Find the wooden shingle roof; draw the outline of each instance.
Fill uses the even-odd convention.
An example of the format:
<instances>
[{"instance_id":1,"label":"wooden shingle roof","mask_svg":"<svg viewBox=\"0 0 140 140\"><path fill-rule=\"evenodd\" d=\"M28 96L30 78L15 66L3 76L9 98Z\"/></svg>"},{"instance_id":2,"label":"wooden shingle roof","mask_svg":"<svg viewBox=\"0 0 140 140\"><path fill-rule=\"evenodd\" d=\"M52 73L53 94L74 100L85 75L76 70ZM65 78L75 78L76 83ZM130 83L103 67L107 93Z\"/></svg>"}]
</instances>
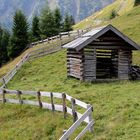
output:
<instances>
[{"instance_id":1,"label":"wooden shingle roof","mask_svg":"<svg viewBox=\"0 0 140 140\"><path fill-rule=\"evenodd\" d=\"M113 26L111 25L107 25L107 26L96 28L83 35L79 38L78 38L71 42L63 46L63 48L72 49L74 49L78 51L80 50L92 42L97 39L104 34L109 31L112 31L113 32L118 36L123 39L123 40L134 48L134 50L140 50L140 46L132 40L122 33L117 29Z\"/></svg>"}]
</instances>

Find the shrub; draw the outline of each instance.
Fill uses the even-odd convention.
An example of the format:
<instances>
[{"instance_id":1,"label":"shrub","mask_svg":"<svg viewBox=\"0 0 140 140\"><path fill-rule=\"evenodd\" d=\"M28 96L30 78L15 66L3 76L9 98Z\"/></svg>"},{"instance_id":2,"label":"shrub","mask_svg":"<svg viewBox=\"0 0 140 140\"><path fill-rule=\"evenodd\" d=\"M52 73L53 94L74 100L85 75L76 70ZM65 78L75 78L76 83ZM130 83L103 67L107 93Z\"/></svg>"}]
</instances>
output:
<instances>
[{"instance_id":1,"label":"shrub","mask_svg":"<svg viewBox=\"0 0 140 140\"><path fill-rule=\"evenodd\" d=\"M117 15L118 16L117 12L114 10L112 10L110 15L110 19L114 19Z\"/></svg>"}]
</instances>

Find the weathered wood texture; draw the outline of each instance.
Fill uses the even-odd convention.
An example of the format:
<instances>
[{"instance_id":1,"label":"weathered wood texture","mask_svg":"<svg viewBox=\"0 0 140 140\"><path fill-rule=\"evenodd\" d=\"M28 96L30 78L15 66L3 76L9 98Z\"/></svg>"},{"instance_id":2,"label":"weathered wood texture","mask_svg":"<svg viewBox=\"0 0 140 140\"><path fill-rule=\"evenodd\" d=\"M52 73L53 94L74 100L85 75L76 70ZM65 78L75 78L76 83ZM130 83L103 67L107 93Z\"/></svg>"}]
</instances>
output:
<instances>
[{"instance_id":1,"label":"weathered wood texture","mask_svg":"<svg viewBox=\"0 0 140 140\"><path fill-rule=\"evenodd\" d=\"M45 45L45 47L40 48L33 51L28 52L30 53L25 54L25 56L17 63L15 67L8 72L4 77L0 79L0 86L2 83L2 88L4 87L6 88L9 81L14 77L17 72L25 62L31 60L29 61L34 60L35 60L35 58L43 57L43 56L58 52L59 51L62 49L62 45L66 44L66 43L70 42L76 38L80 37L82 34L87 32L92 28L86 28L88 29L73 31L60 33L59 35L42 40L37 42L31 43L30 47L33 47L37 45L37 44L41 44L45 42L46 42L52 47L50 48L49 49L47 45Z\"/></svg>"},{"instance_id":2,"label":"weathered wood texture","mask_svg":"<svg viewBox=\"0 0 140 140\"><path fill-rule=\"evenodd\" d=\"M132 51L130 50L124 50L120 49L119 52L118 68L118 76L120 80L128 80L129 78L130 69L132 62Z\"/></svg>"},{"instance_id":3,"label":"weathered wood texture","mask_svg":"<svg viewBox=\"0 0 140 140\"><path fill-rule=\"evenodd\" d=\"M84 80L87 81L95 81L96 79L96 65L97 61L95 60L97 60L96 55L96 49L92 48L88 48L90 47L88 45L84 50Z\"/></svg>"},{"instance_id":4,"label":"weathered wood texture","mask_svg":"<svg viewBox=\"0 0 140 140\"><path fill-rule=\"evenodd\" d=\"M68 63L68 75L75 77L81 80L92 82L92 81L105 80L109 81L121 79L122 80L128 80L129 78L129 72L131 67L132 61L132 46L126 42L121 38L111 31L108 31L108 32L104 34L95 40L90 42L90 43L80 50L76 52L76 49L70 49L69 47L67 55L68 60L67 65ZM75 41L74 44L76 44Z\"/></svg>"},{"instance_id":5,"label":"weathered wood texture","mask_svg":"<svg viewBox=\"0 0 140 140\"><path fill-rule=\"evenodd\" d=\"M79 51L80 52L76 52L75 50L68 50L67 53L67 68L68 76L72 76L77 78L81 80L83 79L83 50Z\"/></svg>"},{"instance_id":6,"label":"weathered wood texture","mask_svg":"<svg viewBox=\"0 0 140 140\"><path fill-rule=\"evenodd\" d=\"M37 107L48 109L53 111L59 111L64 113L64 118L66 118L66 115L67 113L73 116L73 118L74 124L67 130L66 131L60 139L61 140L65 139L64 138L68 139L79 126L82 122L88 123L87 124L87 125L83 130L77 137L76 139L78 139L82 137L87 131L93 132L93 125L92 110L93 112L92 106L85 103L70 96L64 93L43 92L41 91L35 92L37 91L22 91L16 90L0 89L0 94L2 94L2 99L0 99L1 102L5 104L6 103L21 104L21 105L25 104L35 106L39 106ZM29 95L35 96L37 97L37 101L26 100L24 96L24 100L22 99L22 95ZM79 113L77 109L76 108L77 104L80 107L85 109L86 110L84 114ZM43 97L49 97L50 99L50 103L42 102L41 98ZM62 103L61 105L57 104L55 104L54 99L55 98L62 99ZM11 96L8 97L12 97L10 98L8 98L5 96L9 94L13 95L15 94L17 95L17 99L10 99L13 97ZM66 105L67 100L68 101L71 102L71 108Z\"/></svg>"}]
</instances>

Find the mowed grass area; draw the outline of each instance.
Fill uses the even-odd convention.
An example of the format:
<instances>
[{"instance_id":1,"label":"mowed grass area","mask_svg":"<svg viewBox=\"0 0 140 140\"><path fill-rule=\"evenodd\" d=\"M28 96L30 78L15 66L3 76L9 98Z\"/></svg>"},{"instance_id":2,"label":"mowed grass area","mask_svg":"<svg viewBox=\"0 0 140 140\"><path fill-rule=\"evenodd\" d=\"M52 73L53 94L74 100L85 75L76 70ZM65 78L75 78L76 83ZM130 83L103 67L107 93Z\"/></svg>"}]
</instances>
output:
<instances>
[{"instance_id":1,"label":"mowed grass area","mask_svg":"<svg viewBox=\"0 0 140 140\"><path fill-rule=\"evenodd\" d=\"M128 81L109 83L89 83L81 82L75 79L71 78L67 79L66 68L66 51L65 50L36 60L30 63L27 62L14 78L8 85L8 88L13 89L33 90L37 90L57 92L65 92L70 95L94 106L94 111L93 116L95 120L95 128L94 135L87 133L83 138L83 140L114 140L126 139L133 140L139 140L140 134L140 96L139 92L140 88L140 81ZM1 120L6 126L10 133L12 132L10 122ZM54 115L53 117L56 118L53 123L59 126L62 120ZM32 126L28 128L33 136L36 130L33 133L34 128ZM26 117L28 120L28 114L31 110L27 108L21 110L28 112ZM58 127L57 132L61 133L63 127ZM50 136L50 137L54 134L52 129L52 133L49 134L45 133L46 137ZM34 111L40 116L40 110L36 110L33 108ZM41 140L45 137L39 134ZM49 128L45 124L46 132ZM25 118L24 124L28 125ZM35 125L40 126L40 120L39 122ZM46 114L46 118L42 119L49 119ZM38 130L42 131L43 127ZM23 121L19 119L19 123ZM51 123L47 120L48 124ZM23 128L21 124L21 130ZM69 126L66 124L67 128ZM6 106L4 110L6 110ZM12 121L12 117L10 120Z\"/></svg>"}]
</instances>

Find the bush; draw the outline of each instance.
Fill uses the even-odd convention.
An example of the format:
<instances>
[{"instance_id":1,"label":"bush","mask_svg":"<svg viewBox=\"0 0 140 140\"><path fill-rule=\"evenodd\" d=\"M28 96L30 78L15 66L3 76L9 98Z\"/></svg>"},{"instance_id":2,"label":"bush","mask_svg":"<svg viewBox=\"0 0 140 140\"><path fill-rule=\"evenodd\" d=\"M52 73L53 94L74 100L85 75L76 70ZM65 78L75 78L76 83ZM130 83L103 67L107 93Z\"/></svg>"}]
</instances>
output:
<instances>
[{"instance_id":1,"label":"bush","mask_svg":"<svg viewBox=\"0 0 140 140\"><path fill-rule=\"evenodd\" d=\"M140 5L140 0L135 0L134 6L135 5L136 6Z\"/></svg>"},{"instance_id":2,"label":"bush","mask_svg":"<svg viewBox=\"0 0 140 140\"><path fill-rule=\"evenodd\" d=\"M117 15L118 16L117 12L114 10L112 10L110 15L110 19L114 19Z\"/></svg>"}]
</instances>

